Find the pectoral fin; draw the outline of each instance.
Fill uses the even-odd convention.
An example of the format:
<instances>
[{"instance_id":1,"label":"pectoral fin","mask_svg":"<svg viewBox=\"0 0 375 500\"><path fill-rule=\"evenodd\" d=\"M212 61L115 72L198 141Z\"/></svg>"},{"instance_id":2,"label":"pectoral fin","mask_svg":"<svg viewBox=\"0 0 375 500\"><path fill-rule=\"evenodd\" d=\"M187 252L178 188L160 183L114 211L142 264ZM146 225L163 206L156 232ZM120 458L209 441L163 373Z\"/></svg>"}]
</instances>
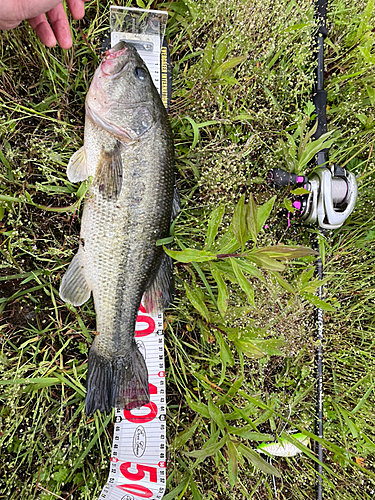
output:
<instances>
[{"instance_id":1,"label":"pectoral fin","mask_svg":"<svg viewBox=\"0 0 375 500\"><path fill-rule=\"evenodd\" d=\"M120 148L118 142L116 142L112 149L108 150L103 149L100 155L97 169L94 181L94 185L97 185L100 193L107 199L112 199L116 200L120 195L122 184L122 164Z\"/></svg>"},{"instance_id":2,"label":"pectoral fin","mask_svg":"<svg viewBox=\"0 0 375 500\"><path fill-rule=\"evenodd\" d=\"M89 298L91 293L84 275L84 267L82 255L83 250L80 248L76 255L75 255L62 279L59 292L61 299L75 306L79 306L86 302Z\"/></svg>"},{"instance_id":3,"label":"pectoral fin","mask_svg":"<svg viewBox=\"0 0 375 500\"><path fill-rule=\"evenodd\" d=\"M88 178L88 174L85 148L83 145L79 150L74 153L70 159L67 168L67 176L70 182L76 183L84 180Z\"/></svg>"}]
</instances>

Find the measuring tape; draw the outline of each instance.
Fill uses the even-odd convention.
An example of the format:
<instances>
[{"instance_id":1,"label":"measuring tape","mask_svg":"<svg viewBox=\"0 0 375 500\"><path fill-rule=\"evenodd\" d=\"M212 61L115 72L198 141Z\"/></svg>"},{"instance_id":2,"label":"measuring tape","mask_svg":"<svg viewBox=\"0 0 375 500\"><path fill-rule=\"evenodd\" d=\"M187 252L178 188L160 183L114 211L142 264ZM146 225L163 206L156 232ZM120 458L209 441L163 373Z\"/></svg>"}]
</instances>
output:
<instances>
[{"instance_id":1,"label":"measuring tape","mask_svg":"<svg viewBox=\"0 0 375 500\"><path fill-rule=\"evenodd\" d=\"M163 321L162 311L153 315L147 313L145 307L141 305L137 317L135 337L139 349L145 359L149 375L150 402L138 409L126 410L122 408L115 408L114 433L108 480L101 493L98 500L139 500L144 499L159 500L164 496L166 480L166 400ZM160 94L164 105L168 109L171 92L170 66L164 36L168 13L160 11L110 6L110 43L112 48L120 39L133 44L148 67L154 83Z\"/></svg>"},{"instance_id":2,"label":"measuring tape","mask_svg":"<svg viewBox=\"0 0 375 500\"><path fill-rule=\"evenodd\" d=\"M145 308L141 305L137 319L135 336L138 347L144 356L149 374L150 403L138 409L126 410L117 407L115 411L114 433L110 469L108 480L98 500L121 500L160 499L164 496L166 477L166 452L165 447L166 421L166 399L164 353L163 314L159 313L154 316L146 313Z\"/></svg>"}]
</instances>

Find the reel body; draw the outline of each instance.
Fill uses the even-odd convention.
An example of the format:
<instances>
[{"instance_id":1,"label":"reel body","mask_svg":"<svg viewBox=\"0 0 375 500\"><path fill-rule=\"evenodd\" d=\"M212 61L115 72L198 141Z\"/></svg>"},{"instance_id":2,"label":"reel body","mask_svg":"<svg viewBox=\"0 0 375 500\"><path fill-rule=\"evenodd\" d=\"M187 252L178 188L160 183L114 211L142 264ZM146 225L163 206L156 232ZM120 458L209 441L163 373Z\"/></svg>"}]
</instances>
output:
<instances>
[{"instance_id":1,"label":"reel body","mask_svg":"<svg viewBox=\"0 0 375 500\"><path fill-rule=\"evenodd\" d=\"M316 169L309 177L292 174L281 169L273 169L268 172L268 182L275 187L294 186L302 187L310 193L301 195L293 202L293 206L300 212L300 217L305 223L312 224L316 224L323 229L335 229L341 227L352 212L356 204L358 188L355 176L351 173L337 165L330 167L323 166Z\"/></svg>"}]
</instances>

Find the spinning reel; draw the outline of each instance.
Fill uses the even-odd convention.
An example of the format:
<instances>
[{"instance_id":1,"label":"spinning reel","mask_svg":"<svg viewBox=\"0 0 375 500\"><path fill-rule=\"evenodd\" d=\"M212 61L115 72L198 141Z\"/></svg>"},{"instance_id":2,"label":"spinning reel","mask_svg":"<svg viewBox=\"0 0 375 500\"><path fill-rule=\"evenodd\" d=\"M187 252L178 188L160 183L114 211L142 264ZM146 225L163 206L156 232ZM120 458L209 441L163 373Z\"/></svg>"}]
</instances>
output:
<instances>
[{"instance_id":1,"label":"spinning reel","mask_svg":"<svg viewBox=\"0 0 375 500\"><path fill-rule=\"evenodd\" d=\"M299 196L293 202L293 207L298 210L301 218L305 223L312 224L318 224L321 229L335 229L341 227L352 212L355 206L357 198L357 183L354 175L337 165L334 165L330 168L325 166L317 168L309 177L296 175L281 169L275 168L269 171L267 179L270 185L274 187L293 186L301 187L310 192Z\"/></svg>"}]
</instances>

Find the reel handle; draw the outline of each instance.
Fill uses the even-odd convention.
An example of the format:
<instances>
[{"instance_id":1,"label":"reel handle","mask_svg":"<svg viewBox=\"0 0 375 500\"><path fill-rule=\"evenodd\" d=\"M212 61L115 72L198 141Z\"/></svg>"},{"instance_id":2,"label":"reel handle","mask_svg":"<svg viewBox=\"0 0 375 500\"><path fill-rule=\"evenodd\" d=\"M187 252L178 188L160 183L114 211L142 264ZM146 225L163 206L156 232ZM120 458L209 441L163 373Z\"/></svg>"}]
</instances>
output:
<instances>
[{"instance_id":1,"label":"reel handle","mask_svg":"<svg viewBox=\"0 0 375 500\"><path fill-rule=\"evenodd\" d=\"M267 176L267 181L271 186L276 188L281 187L297 185L302 185L307 184L308 180L306 176L299 176L293 173L283 170L279 168L274 168L269 170Z\"/></svg>"}]
</instances>

